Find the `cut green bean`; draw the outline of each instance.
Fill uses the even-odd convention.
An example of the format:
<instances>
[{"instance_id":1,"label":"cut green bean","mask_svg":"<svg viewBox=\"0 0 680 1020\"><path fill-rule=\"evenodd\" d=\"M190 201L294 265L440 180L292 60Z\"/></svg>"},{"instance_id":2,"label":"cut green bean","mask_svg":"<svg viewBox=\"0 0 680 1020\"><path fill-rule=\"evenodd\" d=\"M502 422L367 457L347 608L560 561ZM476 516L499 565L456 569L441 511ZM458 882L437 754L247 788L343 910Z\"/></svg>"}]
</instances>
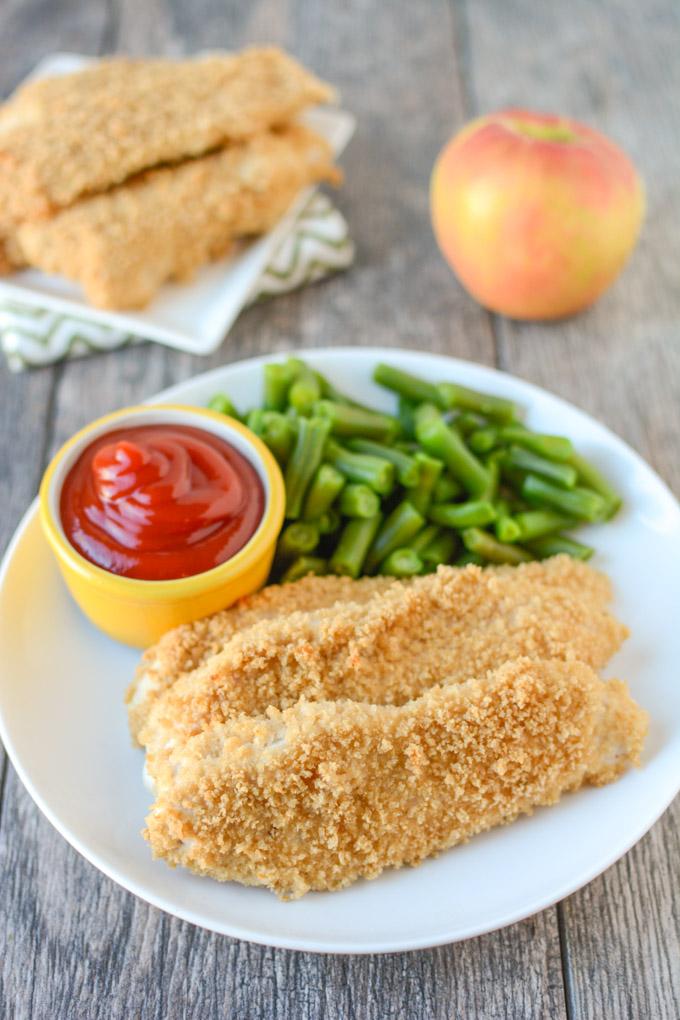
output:
<instances>
[{"instance_id":1,"label":"cut green bean","mask_svg":"<svg viewBox=\"0 0 680 1020\"><path fill-rule=\"evenodd\" d=\"M450 531L443 531L419 554L425 567L429 569L434 569L441 564L450 564L457 546L457 539L454 533Z\"/></svg>"},{"instance_id":2,"label":"cut green bean","mask_svg":"<svg viewBox=\"0 0 680 1020\"><path fill-rule=\"evenodd\" d=\"M487 562L497 564L509 564L514 565L532 560L533 556L521 547L517 545L502 543L489 534L477 528L469 528L462 532L463 543L468 551L477 555Z\"/></svg>"},{"instance_id":3,"label":"cut green bean","mask_svg":"<svg viewBox=\"0 0 680 1020\"><path fill-rule=\"evenodd\" d=\"M484 424L484 419L477 415L471 412L464 411L464 412L453 415L451 422L459 433L467 439L472 433L481 429Z\"/></svg>"},{"instance_id":4,"label":"cut green bean","mask_svg":"<svg viewBox=\"0 0 680 1020\"><path fill-rule=\"evenodd\" d=\"M299 372L299 368L290 360L285 363L276 362L265 364L264 369L264 409L269 410L281 411L285 410L289 390L294 379Z\"/></svg>"},{"instance_id":5,"label":"cut green bean","mask_svg":"<svg viewBox=\"0 0 680 1020\"><path fill-rule=\"evenodd\" d=\"M462 493L462 489L459 483L448 474L443 474L435 484L433 491L433 502L438 503L446 503L454 501Z\"/></svg>"},{"instance_id":6,"label":"cut green bean","mask_svg":"<svg viewBox=\"0 0 680 1020\"><path fill-rule=\"evenodd\" d=\"M277 557L283 560L290 559L302 554L311 553L319 543L319 530L316 524L312 522L295 521L285 527L279 538L277 548Z\"/></svg>"},{"instance_id":7,"label":"cut green bean","mask_svg":"<svg viewBox=\"0 0 680 1020\"><path fill-rule=\"evenodd\" d=\"M418 480L416 485L408 488L407 497L412 504L421 514L425 514L432 500L435 489L444 467L443 462L419 450L412 456L418 467Z\"/></svg>"},{"instance_id":8,"label":"cut green bean","mask_svg":"<svg viewBox=\"0 0 680 1020\"><path fill-rule=\"evenodd\" d=\"M301 515L303 503L308 486L322 459L328 431L328 422L319 418L299 418L296 441L287 464L285 475L286 499L286 516L291 519L296 519Z\"/></svg>"},{"instance_id":9,"label":"cut green bean","mask_svg":"<svg viewBox=\"0 0 680 1020\"><path fill-rule=\"evenodd\" d=\"M335 501L345 485L345 476L330 464L322 463L318 467L310 484L306 497L302 517L307 520L311 520L321 517Z\"/></svg>"},{"instance_id":10,"label":"cut green bean","mask_svg":"<svg viewBox=\"0 0 680 1020\"><path fill-rule=\"evenodd\" d=\"M426 525L410 540L409 547L420 555L425 548L441 533L441 529L435 525Z\"/></svg>"},{"instance_id":11,"label":"cut green bean","mask_svg":"<svg viewBox=\"0 0 680 1020\"><path fill-rule=\"evenodd\" d=\"M498 516L494 524L494 529L496 537L500 542L507 543L512 543L518 541L521 537L521 530L519 525L511 515L503 514Z\"/></svg>"},{"instance_id":12,"label":"cut green bean","mask_svg":"<svg viewBox=\"0 0 680 1020\"><path fill-rule=\"evenodd\" d=\"M362 570L368 550L379 528L382 518L382 514L377 514L374 518L350 520L345 526L329 562L330 569L333 573L357 578Z\"/></svg>"},{"instance_id":13,"label":"cut green bean","mask_svg":"<svg viewBox=\"0 0 680 1020\"><path fill-rule=\"evenodd\" d=\"M248 428L260 436L264 428L264 420L265 410L261 408L254 408L247 412L245 419L245 422Z\"/></svg>"},{"instance_id":14,"label":"cut green bean","mask_svg":"<svg viewBox=\"0 0 680 1020\"><path fill-rule=\"evenodd\" d=\"M495 502L498 492L499 487L500 471L498 459L495 454L487 460L485 467L487 472L487 484L484 490L478 494L481 499L490 502Z\"/></svg>"},{"instance_id":15,"label":"cut green bean","mask_svg":"<svg viewBox=\"0 0 680 1020\"><path fill-rule=\"evenodd\" d=\"M460 385L452 383L443 382L436 386L439 397L438 404L448 409L454 408L475 413L496 422L508 423L521 419L521 411L518 405L511 401L500 397L484 394Z\"/></svg>"},{"instance_id":16,"label":"cut green bean","mask_svg":"<svg viewBox=\"0 0 680 1020\"><path fill-rule=\"evenodd\" d=\"M216 411L220 413L240 420L240 416L234 404L226 394L222 393L218 393L213 396L207 405L209 409Z\"/></svg>"},{"instance_id":17,"label":"cut green bean","mask_svg":"<svg viewBox=\"0 0 680 1020\"><path fill-rule=\"evenodd\" d=\"M418 554L411 547L404 547L392 551L381 563L379 569L380 574L393 576L399 578L411 577L422 573L424 564Z\"/></svg>"},{"instance_id":18,"label":"cut green bean","mask_svg":"<svg viewBox=\"0 0 680 1020\"><path fill-rule=\"evenodd\" d=\"M497 515L494 505L488 501L477 500L458 504L452 503L432 505L428 512L428 518L434 523L445 527L459 529L475 527L482 527L494 521Z\"/></svg>"},{"instance_id":19,"label":"cut green bean","mask_svg":"<svg viewBox=\"0 0 680 1020\"><path fill-rule=\"evenodd\" d=\"M323 558L306 555L297 557L286 570L281 579L282 583L290 583L301 579L306 576L310 575L322 576L327 573L328 567L327 561Z\"/></svg>"},{"instance_id":20,"label":"cut green bean","mask_svg":"<svg viewBox=\"0 0 680 1020\"><path fill-rule=\"evenodd\" d=\"M574 451L569 459L570 464L576 469L580 481L603 497L608 505L606 518L610 519L615 515L622 503L621 497L593 464L581 455Z\"/></svg>"},{"instance_id":21,"label":"cut green bean","mask_svg":"<svg viewBox=\"0 0 680 1020\"><path fill-rule=\"evenodd\" d=\"M400 396L416 404L424 402L431 403L443 407L437 386L409 373L400 370L384 363L380 363L376 367L373 374L373 378L375 382L395 392Z\"/></svg>"},{"instance_id":22,"label":"cut green bean","mask_svg":"<svg viewBox=\"0 0 680 1020\"><path fill-rule=\"evenodd\" d=\"M362 483L351 483L346 485L341 494L339 507L342 514L349 517L368 518L374 517L380 509L380 498L376 492L367 485Z\"/></svg>"},{"instance_id":23,"label":"cut green bean","mask_svg":"<svg viewBox=\"0 0 680 1020\"><path fill-rule=\"evenodd\" d=\"M300 415L307 416L311 414L315 403L321 399L321 385L312 370L306 369L293 382L288 392L288 402Z\"/></svg>"},{"instance_id":24,"label":"cut green bean","mask_svg":"<svg viewBox=\"0 0 680 1020\"><path fill-rule=\"evenodd\" d=\"M427 453L444 461L450 472L466 489L473 496L478 496L486 490L489 483L487 470L474 455L469 451L464 442L454 429L446 425L438 411L430 405L421 405L416 412L416 436Z\"/></svg>"},{"instance_id":25,"label":"cut green bean","mask_svg":"<svg viewBox=\"0 0 680 1020\"><path fill-rule=\"evenodd\" d=\"M590 489L576 487L570 490L562 489L535 475L529 474L524 479L521 489L522 496L531 504L540 507L547 506L561 511L580 520L594 522L603 520L608 508L607 504L602 496Z\"/></svg>"},{"instance_id":26,"label":"cut green bean","mask_svg":"<svg viewBox=\"0 0 680 1020\"><path fill-rule=\"evenodd\" d=\"M580 560L587 560L591 558L594 552L593 548L562 535L551 535L536 539L528 543L528 547L537 558L542 559L561 554L565 554Z\"/></svg>"},{"instance_id":27,"label":"cut green bean","mask_svg":"<svg viewBox=\"0 0 680 1020\"><path fill-rule=\"evenodd\" d=\"M331 507L318 517L315 522L321 535L330 535L335 533L340 528L341 520L341 515L335 507Z\"/></svg>"},{"instance_id":28,"label":"cut green bean","mask_svg":"<svg viewBox=\"0 0 680 1020\"><path fill-rule=\"evenodd\" d=\"M381 441L393 441L401 431L401 426L399 420L392 416L327 400L321 400L314 403L314 413L329 420L332 434L341 438L354 437L365 438Z\"/></svg>"},{"instance_id":29,"label":"cut green bean","mask_svg":"<svg viewBox=\"0 0 680 1020\"><path fill-rule=\"evenodd\" d=\"M278 412L270 411L264 411L260 430L258 433L277 459L281 465L285 465L289 457L295 441L296 427L286 416Z\"/></svg>"},{"instance_id":30,"label":"cut green bean","mask_svg":"<svg viewBox=\"0 0 680 1020\"><path fill-rule=\"evenodd\" d=\"M513 444L502 459L511 467L538 475L547 479L562 488L573 489L577 481L577 472L574 467L564 462L559 462L542 457L523 447Z\"/></svg>"},{"instance_id":31,"label":"cut green bean","mask_svg":"<svg viewBox=\"0 0 680 1020\"><path fill-rule=\"evenodd\" d=\"M521 511L513 516L513 520L519 528L519 540L523 542L549 535L573 526L576 522L573 517L550 510Z\"/></svg>"},{"instance_id":32,"label":"cut green bean","mask_svg":"<svg viewBox=\"0 0 680 1020\"><path fill-rule=\"evenodd\" d=\"M455 561L455 566L460 567L471 565L483 566L485 562L481 556L468 550L466 550L459 555Z\"/></svg>"},{"instance_id":33,"label":"cut green bean","mask_svg":"<svg viewBox=\"0 0 680 1020\"><path fill-rule=\"evenodd\" d=\"M499 437L506 443L514 443L530 450L540 456L557 461L569 461L573 454L573 447L570 440L564 437L532 432L521 425L505 425L499 429Z\"/></svg>"},{"instance_id":34,"label":"cut green bean","mask_svg":"<svg viewBox=\"0 0 680 1020\"><path fill-rule=\"evenodd\" d=\"M398 417L401 424L404 435L411 439L415 438L415 409L416 405L402 396L398 397Z\"/></svg>"},{"instance_id":35,"label":"cut green bean","mask_svg":"<svg viewBox=\"0 0 680 1020\"><path fill-rule=\"evenodd\" d=\"M364 454L355 453L339 445L334 440L329 440L326 444L326 455L328 459L350 482L365 483L381 495L387 495L393 490L395 474L394 465L385 459Z\"/></svg>"},{"instance_id":36,"label":"cut green bean","mask_svg":"<svg viewBox=\"0 0 680 1020\"><path fill-rule=\"evenodd\" d=\"M498 444L499 438L499 430L495 427L492 426L479 429L470 434L467 439L469 447L477 454L484 454L489 452L495 448Z\"/></svg>"},{"instance_id":37,"label":"cut green bean","mask_svg":"<svg viewBox=\"0 0 680 1020\"><path fill-rule=\"evenodd\" d=\"M372 543L366 558L365 568L368 573L373 572L387 555L396 549L408 545L410 541L424 525L425 519L413 506L408 500L404 500L394 508L385 520Z\"/></svg>"},{"instance_id":38,"label":"cut green bean","mask_svg":"<svg viewBox=\"0 0 680 1020\"><path fill-rule=\"evenodd\" d=\"M414 457L396 448L373 441L361 438L347 439L347 447L355 452L362 453L384 458L394 464L397 477L400 483L406 487L415 486L418 482L420 474L419 467Z\"/></svg>"}]
</instances>

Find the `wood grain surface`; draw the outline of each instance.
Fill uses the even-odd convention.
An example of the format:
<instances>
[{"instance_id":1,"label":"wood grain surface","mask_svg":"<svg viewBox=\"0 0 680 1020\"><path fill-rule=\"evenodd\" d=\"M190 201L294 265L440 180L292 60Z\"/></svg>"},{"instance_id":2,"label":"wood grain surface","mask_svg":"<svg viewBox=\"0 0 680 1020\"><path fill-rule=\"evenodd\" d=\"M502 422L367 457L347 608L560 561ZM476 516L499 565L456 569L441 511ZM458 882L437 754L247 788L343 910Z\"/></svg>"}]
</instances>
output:
<instances>
[{"instance_id":1,"label":"wood grain surface","mask_svg":"<svg viewBox=\"0 0 680 1020\"><path fill-rule=\"evenodd\" d=\"M0 5L0 89L6 94L43 55L56 50L173 54L270 40L286 47L340 88L345 105L358 115L359 129L342 162L348 179L338 198L357 244L357 265L344 276L250 310L242 316L223 348L207 360L148 345L16 376L0 365L0 547L4 546L34 493L46 459L69 434L93 417L213 366L262 352L349 343L416 347L497 365L557 392L607 423L637 448L679 494L680 396L680 8L671 0L557 3L445 0L349 0L341 5L308 0L193 0L28 0L1 0ZM198 1018L473 1020L677 1019L680 1015L680 806L676 803L629 855L584 890L528 921L459 945L385 957L334 957L274 950L216 936L164 915L121 890L77 856L40 814L3 758L0 793L0 1018L63 1020ZM565 112L588 120L622 142L641 168L648 185L648 214L642 241L623 277L590 313L548 326L511 323L488 315L463 293L438 254L428 225L428 175L439 146L467 117L508 103Z\"/></svg>"}]
</instances>

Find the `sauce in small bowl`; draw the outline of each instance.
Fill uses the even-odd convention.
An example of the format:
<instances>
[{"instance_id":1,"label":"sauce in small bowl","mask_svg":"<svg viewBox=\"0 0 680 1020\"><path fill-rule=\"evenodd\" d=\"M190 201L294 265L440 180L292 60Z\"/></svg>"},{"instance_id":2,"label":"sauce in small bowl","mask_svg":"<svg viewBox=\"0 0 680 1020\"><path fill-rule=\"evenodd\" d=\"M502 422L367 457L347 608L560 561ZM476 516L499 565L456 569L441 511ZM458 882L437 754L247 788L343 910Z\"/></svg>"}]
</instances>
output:
<instances>
[{"instance_id":1,"label":"sauce in small bowl","mask_svg":"<svg viewBox=\"0 0 680 1020\"><path fill-rule=\"evenodd\" d=\"M126 409L90 424L61 448L46 471L40 493L41 523L72 595L94 623L111 636L137 646L149 645L169 628L216 611L260 587L266 581L285 510L285 491L279 466L261 440L239 422L212 411L188 407L161 405Z\"/></svg>"}]
</instances>

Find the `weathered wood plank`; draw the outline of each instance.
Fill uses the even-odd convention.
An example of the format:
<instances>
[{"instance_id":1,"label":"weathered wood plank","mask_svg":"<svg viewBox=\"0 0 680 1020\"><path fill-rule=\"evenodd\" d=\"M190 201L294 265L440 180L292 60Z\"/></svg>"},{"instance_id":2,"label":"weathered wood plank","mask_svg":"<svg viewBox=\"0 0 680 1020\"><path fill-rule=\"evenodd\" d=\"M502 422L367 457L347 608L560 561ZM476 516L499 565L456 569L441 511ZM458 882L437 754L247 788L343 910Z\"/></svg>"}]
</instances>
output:
<instances>
[{"instance_id":1,"label":"weathered wood plank","mask_svg":"<svg viewBox=\"0 0 680 1020\"><path fill-rule=\"evenodd\" d=\"M648 186L648 212L641 242L623 276L592 310L567 322L545 326L497 321L503 367L551 389L602 419L639 450L679 493L680 469L676 452L680 430L680 353L676 337L680 311L680 291L673 268L680 260L680 242L676 228L680 211L680 191L675 170L680 149L680 13L677 6L659 0L640 6L624 2L596 5L580 0L566 8L556 5L484 3L467 5L470 91L480 112L513 104L568 113L588 121L620 141L640 168ZM677 889L678 832L680 805L677 801L652 831L623 861L562 906L571 1010L574 1018L599 1016L674 1018L680 1015L680 905Z\"/></svg>"}]
</instances>

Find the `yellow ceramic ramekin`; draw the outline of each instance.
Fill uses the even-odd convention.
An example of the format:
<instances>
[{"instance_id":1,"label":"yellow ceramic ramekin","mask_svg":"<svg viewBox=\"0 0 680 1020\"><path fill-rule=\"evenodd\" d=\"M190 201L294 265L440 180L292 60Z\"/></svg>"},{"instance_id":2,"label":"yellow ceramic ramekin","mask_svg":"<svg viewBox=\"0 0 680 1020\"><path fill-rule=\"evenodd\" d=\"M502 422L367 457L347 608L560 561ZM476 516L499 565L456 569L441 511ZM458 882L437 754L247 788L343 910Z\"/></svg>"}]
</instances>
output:
<instances>
[{"instance_id":1,"label":"yellow ceramic ramekin","mask_svg":"<svg viewBox=\"0 0 680 1020\"><path fill-rule=\"evenodd\" d=\"M210 410L178 405L151 405L124 409L98 419L73 436L57 453L46 470L40 489L40 518L45 535L56 557L64 579L76 602L93 623L114 639L142 648L153 643L168 629L224 608L263 585L268 575L285 512L285 489L279 465L263 442L240 422ZM265 489L265 509L260 525L245 546L223 564L197 575L174 580L148 581L115 575L89 562L69 542L62 527L59 510L61 489L69 470L87 446L102 434L120 428L152 424L179 424L202 428L224 439L248 459L257 471Z\"/></svg>"}]
</instances>

